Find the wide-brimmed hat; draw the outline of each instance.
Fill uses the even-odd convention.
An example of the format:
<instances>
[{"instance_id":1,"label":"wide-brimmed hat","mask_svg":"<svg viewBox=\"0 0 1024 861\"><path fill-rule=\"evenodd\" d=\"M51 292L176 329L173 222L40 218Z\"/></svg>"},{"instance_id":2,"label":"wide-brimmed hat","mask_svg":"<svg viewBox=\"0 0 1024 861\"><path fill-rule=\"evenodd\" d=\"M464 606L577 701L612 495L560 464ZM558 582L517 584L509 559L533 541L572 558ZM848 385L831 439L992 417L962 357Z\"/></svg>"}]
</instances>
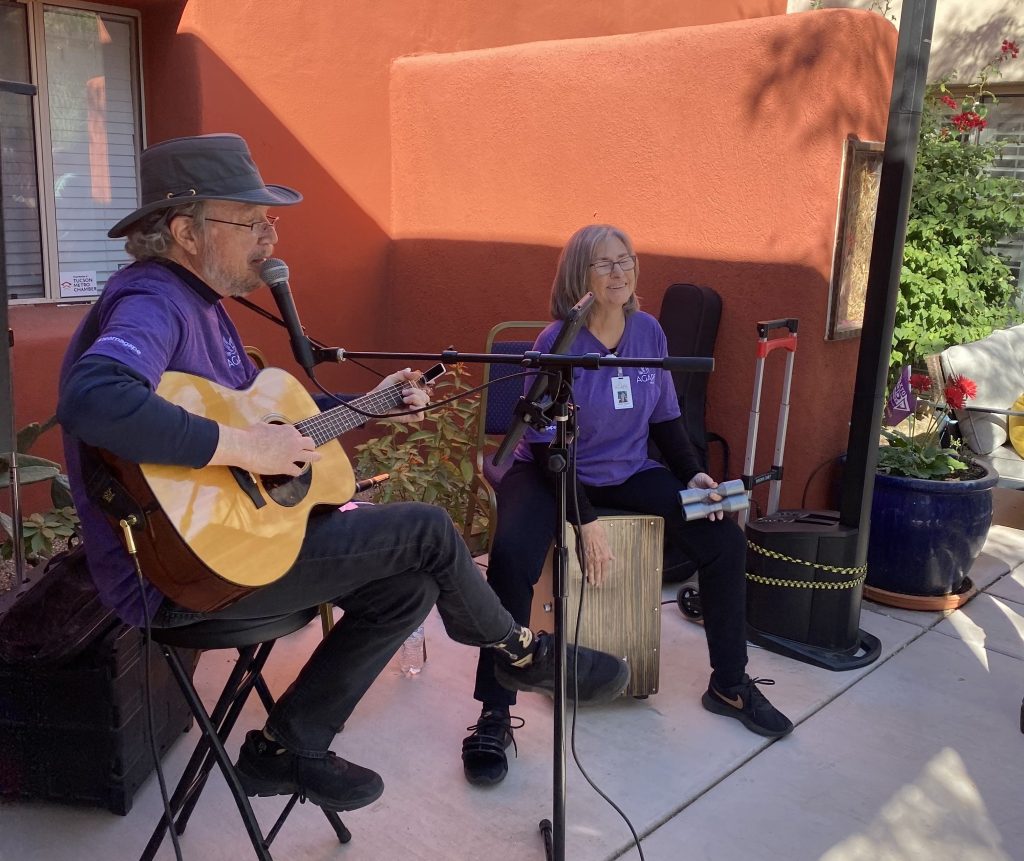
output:
<instances>
[{"instance_id":1,"label":"wide-brimmed hat","mask_svg":"<svg viewBox=\"0 0 1024 861\"><path fill-rule=\"evenodd\" d=\"M300 202L303 195L290 187L264 184L244 139L235 134L222 133L171 139L154 145L143 151L140 158L141 206L116 224L107 233L112 238L124 236L130 226L141 218L157 210L203 200L225 200L269 206L285 206Z\"/></svg>"}]
</instances>

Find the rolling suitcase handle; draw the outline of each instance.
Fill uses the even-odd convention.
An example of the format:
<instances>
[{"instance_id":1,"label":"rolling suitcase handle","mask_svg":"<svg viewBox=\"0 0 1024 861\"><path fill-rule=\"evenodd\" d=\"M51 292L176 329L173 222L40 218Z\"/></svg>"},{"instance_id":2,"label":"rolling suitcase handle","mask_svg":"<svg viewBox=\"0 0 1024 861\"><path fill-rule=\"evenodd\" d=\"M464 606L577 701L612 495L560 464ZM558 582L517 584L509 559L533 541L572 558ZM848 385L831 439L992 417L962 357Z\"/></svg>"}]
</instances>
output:
<instances>
[{"instance_id":1,"label":"rolling suitcase handle","mask_svg":"<svg viewBox=\"0 0 1024 861\"><path fill-rule=\"evenodd\" d=\"M797 340L798 321L795 317L767 321L756 322L758 339L753 396L749 422L743 472L741 477L749 501L754 487L766 481L771 481L767 514L778 510L783 472L783 460L789 413L791 385ZM769 353L777 349L785 349L787 353L773 462L770 470L759 475L754 475L754 467L765 362ZM741 528L745 527L747 519L747 509L738 511L738 521ZM789 334L769 339L769 332L785 328Z\"/></svg>"}]
</instances>

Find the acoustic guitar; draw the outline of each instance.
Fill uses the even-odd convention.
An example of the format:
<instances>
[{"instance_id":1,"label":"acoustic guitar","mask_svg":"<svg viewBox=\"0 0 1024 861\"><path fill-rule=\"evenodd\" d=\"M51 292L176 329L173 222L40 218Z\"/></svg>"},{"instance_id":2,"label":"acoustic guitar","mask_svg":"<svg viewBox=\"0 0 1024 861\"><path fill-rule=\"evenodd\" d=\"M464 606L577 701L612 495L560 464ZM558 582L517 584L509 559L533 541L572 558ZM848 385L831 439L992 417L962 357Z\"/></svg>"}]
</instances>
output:
<instances>
[{"instance_id":1,"label":"acoustic guitar","mask_svg":"<svg viewBox=\"0 0 1024 861\"><path fill-rule=\"evenodd\" d=\"M400 383L322 412L301 383L284 370L269 368L260 372L248 389L234 390L197 376L179 372L164 373L156 394L188 411L229 426L243 428L258 422L289 424L313 439L322 458L295 477L283 475L254 475L238 467L210 466L202 468L130 463L106 452L99 452L107 467L143 510L146 522L136 527L135 537L142 573L173 601L186 608L207 613L226 606L255 589L277 580L293 566L305 536L307 520L317 506L339 507L352 498L356 485L349 459L337 438L367 420L352 408L379 415L403 404L401 391L409 384ZM421 377L417 385L428 383L445 371L439 363Z\"/></svg>"}]
</instances>

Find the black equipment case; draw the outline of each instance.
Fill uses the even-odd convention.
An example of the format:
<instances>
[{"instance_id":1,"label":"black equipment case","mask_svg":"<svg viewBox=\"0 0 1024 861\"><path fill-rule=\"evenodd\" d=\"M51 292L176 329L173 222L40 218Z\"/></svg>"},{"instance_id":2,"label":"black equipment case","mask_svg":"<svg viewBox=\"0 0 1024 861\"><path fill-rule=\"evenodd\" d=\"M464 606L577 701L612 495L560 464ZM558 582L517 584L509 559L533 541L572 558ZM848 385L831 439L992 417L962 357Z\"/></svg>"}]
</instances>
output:
<instances>
[{"instance_id":1,"label":"black equipment case","mask_svg":"<svg viewBox=\"0 0 1024 861\"><path fill-rule=\"evenodd\" d=\"M77 549L30 571L23 587L0 598L0 795L94 804L123 815L130 811L134 794L153 769L145 701L145 653L142 630L122 623L98 604L84 565L84 553ZM150 677L157 748L161 755L191 726L191 712L157 646L151 649ZM186 666L194 666L195 653L182 656Z\"/></svg>"},{"instance_id":2,"label":"black equipment case","mask_svg":"<svg viewBox=\"0 0 1024 861\"><path fill-rule=\"evenodd\" d=\"M758 341L756 372L743 478L748 494L761 482L771 481L767 515L748 522L742 510L739 519L747 535L747 606L748 640L769 650L833 671L861 668L877 659L882 647L877 637L858 629L865 569L856 566L857 530L840 525L837 511L778 510L783 470L783 460L798 323L792 318L757 323ZM753 474L764 366L768 354L775 349L785 349L787 357L772 469L762 474ZM785 327L789 334L770 340L769 331Z\"/></svg>"}]
</instances>

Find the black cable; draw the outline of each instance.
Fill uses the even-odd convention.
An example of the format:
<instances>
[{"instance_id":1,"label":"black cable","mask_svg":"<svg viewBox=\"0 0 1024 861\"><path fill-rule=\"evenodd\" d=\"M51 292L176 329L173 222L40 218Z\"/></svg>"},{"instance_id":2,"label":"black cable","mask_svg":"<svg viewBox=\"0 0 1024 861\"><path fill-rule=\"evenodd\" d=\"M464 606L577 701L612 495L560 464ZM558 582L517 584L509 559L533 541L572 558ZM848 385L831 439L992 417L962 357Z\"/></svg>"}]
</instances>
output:
<instances>
[{"instance_id":1,"label":"black cable","mask_svg":"<svg viewBox=\"0 0 1024 861\"><path fill-rule=\"evenodd\" d=\"M161 760L157 746L152 696L151 677L151 619L147 600L144 577L135 552L131 554L134 564L143 607L144 621L143 633L144 639L144 693L146 704L146 714L149 737L149 747L157 777L167 825L177 861L183 861L183 858L172 812ZM123 521L123 528L130 529L129 525Z\"/></svg>"},{"instance_id":2,"label":"black cable","mask_svg":"<svg viewBox=\"0 0 1024 861\"><path fill-rule=\"evenodd\" d=\"M243 297L235 296L234 300L268 320L283 328L287 328L287 326L281 318L266 310L257 304ZM350 362L383 378L387 375L350 357L346 356L344 360ZM321 349L330 349L327 345L317 339L307 335L306 337L312 345Z\"/></svg>"},{"instance_id":3,"label":"black cable","mask_svg":"<svg viewBox=\"0 0 1024 861\"><path fill-rule=\"evenodd\" d=\"M801 499L801 503L800 507L802 510L806 509L806 502L809 489L812 482L817 475L823 468L832 464L840 462L841 458L831 458L819 464L811 473L805 483Z\"/></svg>"},{"instance_id":4,"label":"black cable","mask_svg":"<svg viewBox=\"0 0 1024 861\"><path fill-rule=\"evenodd\" d=\"M409 415L428 412L447 405L461 399L475 394L498 383L517 377L534 376L541 374L552 376L557 376L557 372L529 369L501 377L457 393L440 401L433 402L421 408L382 414L372 413L353 406L325 388L313 377L313 382L321 391L337 401L339 405L344 406L356 413L367 418L382 419L389 419Z\"/></svg>"},{"instance_id":5,"label":"black cable","mask_svg":"<svg viewBox=\"0 0 1024 861\"><path fill-rule=\"evenodd\" d=\"M500 381L493 380L421 409L383 414L370 413L353 406L324 387L316 377L314 372L310 371L309 375L313 383L321 392L341 405L346 406L354 412L367 418L383 419L415 414L446 405L460 398L472 395ZM234 296L233 300L284 329L287 325L282 319L253 302L240 296ZM506 375L501 378L502 381L517 377L542 374L553 377L558 376L557 372L531 369ZM345 360L383 378L386 374L353 358L346 356ZM326 344L307 334L305 336L313 346L322 349L330 349Z\"/></svg>"},{"instance_id":6,"label":"black cable","mask_svg":"<svg viewBox=\"0 0 1024 861\"><path fill-rule=\"evenodd\" d=\"M576 747L576 726L578 695L578 649L573 649L573 677L574 683L570 738L570 747L575 764L584 778L591 787L620 817L628 827L641 861L645 861L645 857L638 834L627 814L597 784L590 776L581 763ZM584 601L587 585L585 553L582 544L582 524L572 523L576 544L576 553L581 572L580 599L574 627L574 646L579 640ZM568 476L567 481L571 482L574 506L578 521L579 509L577 479L576 442L574 437L569 446ZM571 410L576 411L573 389L569 384L569 399Z\"/></svg>"}]
</instances>

